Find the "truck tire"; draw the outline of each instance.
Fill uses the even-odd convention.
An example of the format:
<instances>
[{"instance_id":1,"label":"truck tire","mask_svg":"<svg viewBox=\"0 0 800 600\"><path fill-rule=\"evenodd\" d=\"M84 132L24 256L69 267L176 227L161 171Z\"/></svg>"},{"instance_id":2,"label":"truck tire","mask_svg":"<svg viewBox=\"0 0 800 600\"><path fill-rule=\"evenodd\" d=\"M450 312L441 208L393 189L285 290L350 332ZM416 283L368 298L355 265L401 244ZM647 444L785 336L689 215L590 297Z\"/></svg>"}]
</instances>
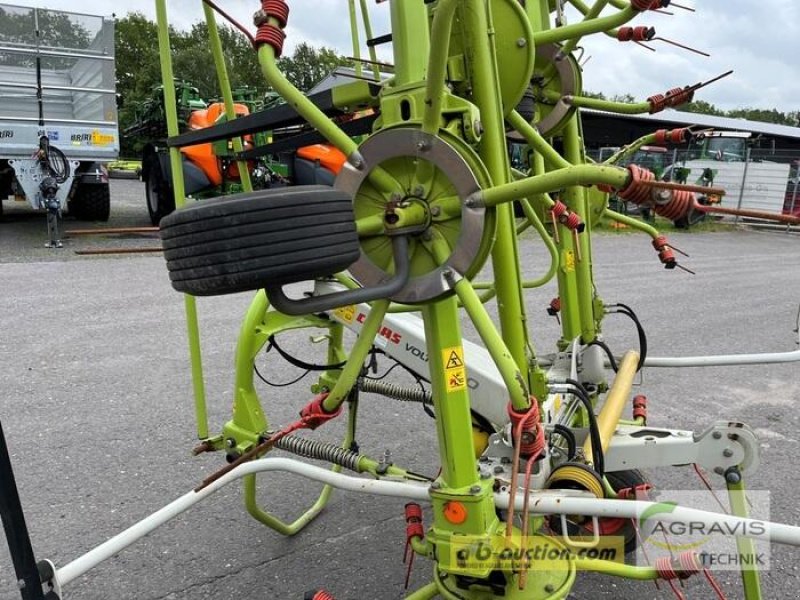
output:
<instances>
[{"instance_id":1,"label":"truck tire","mask_svg":"<svg viewBox=\"0 0 800 600\"><path fill-rule=\"evenodd\" d=\"M355 226L352 202L349 196L326 186L296 186L256 191L201 201L166 217L161 222L161 237L172 286L178 291L198 296L220 295L261 289L268 285L278 285L309 280L345 270L359 258L360 248Z\"/></svg>"},{"instance_id":2,"label":"truck tire","mask_svg":"<svg viewBox=\"0 0 800 600\"><path fill-rule=\"evenodd\" d=\"M79 220L86 221L108 221L110 214L110 189L108 183L84 183L77 186L73 199L68 203L68 207L70 214Z\"/></svg>"},{"instance_id":3,"label":"truck tire","mask_svg":"<svg viewBox=\"0 0 800 600\"><path fill-rule=\"evenodd\" d=\"M154 226L158 226L161 219L176 210L173 190L163 172L157 154L151 153L145 157L143 168L147 207L151 222Z\"/></svg>"}]
</instances>

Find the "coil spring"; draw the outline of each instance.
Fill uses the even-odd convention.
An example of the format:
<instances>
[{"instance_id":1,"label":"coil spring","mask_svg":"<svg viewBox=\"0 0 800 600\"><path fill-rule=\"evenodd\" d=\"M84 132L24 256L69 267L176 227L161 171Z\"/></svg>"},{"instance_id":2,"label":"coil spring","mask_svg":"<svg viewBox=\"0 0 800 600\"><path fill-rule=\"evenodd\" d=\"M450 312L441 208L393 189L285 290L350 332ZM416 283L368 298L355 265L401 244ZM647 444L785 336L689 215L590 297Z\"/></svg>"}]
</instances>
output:
<instances>
[{"instance_id":1,"label":"coil spring","mask_svg":"<svg viewBox=\"0 0 800 600\"><path fill-rule=\"evenodd\" d=\"M668 556L658 558L655 562L654 566L660 578L666 580L681 579L685 579L702 571L704 566L700 558L695 552L689 551L677 555L674 559Z\"/></svg>"},{"instance_id":2,"label":"coil spring","mask_svg":"<svg viewBox=\"0 0 800 600\"><path fill-rule=\"evenodd\" d=\"M274 444L276 448L302 457L325 461L358 472L358 464L361 457L358 453L334 444L322 442L308 438L290 435L282 438Z\"/></svg>"},{"instance_id":3,"label":"coil spring","mask_svg":"<svg viewBox=\"0 0 800 600\"><path fill-rule=\"evenodd\" d=\"M653 199L652 188L648 183L655 180L655 175L649 170L630 164L628 168L631 174L631 181L625 188L618 193L620 198L638 205L647 204L653 204L654 211L660 216L675 221L687 215L694 205L694 196L692 192L681 190L672 190L666 200L662 202Z\"/></svg>"},{"instance_id":4,"label":"coil spring","mask_svg":"<svg viewBox=\"0 0 800 600\"><path fill-rule=\"evenodd\" d=\"M257 27L257 33L255 39L255 46L257 48L264 44L271 46L275 52L276 58L281 56L286 35L283 30L286 26L290 10L285 0L262 0L262 9L257 12L254 18L254 22ZM268 22L269 17L278 20L278 25L274 25Z\"/></svg>"},{"instance_id":5,"label":"coil spring","mask_svg":"<svg viewBox=\"0 0 800 600\"><path fill-rule=\"evenodd\" d=\"M658 145L663 145L667 143L676 144L681 144L687 142L691 133L689 128L680 128L678 129L669 130L663 129L656 131L654 142Z\"/></svg>"},{"instance_id":6,"label":"coil spring","mask_svg":"<svg viewBox=\"0 0 800 600\"><path fill-rule=\"evenodd\" d=\"M655 27L641 26L633 27L628 26L618 28L617 37L618 41L623 42L627 42L631 41L638 42L648 41L652 40L656 33Z\"/></svg>"},{"instance_id":7,"label":"coil spring","mask_svg":"<svg viewBox=\"0 0 800 600\"><path fill-rule=\"evenodd\" d=\"M654 209L659 216L675 221L687 215L691 210L694 205L695 201L693 192L682 190L672 190L669 200L662 204L656 203Z\"/></svg>"},{"instance_id":8,"label":"coil spring","mask_svg":"<svg viewBox=\"0 0 800 600\"><path fill-rule=\"evenodd\" d=\"M540 413L538 403L535 398L531 398L531 407L525 412L517 412L510 403L507 410L512 424L512 434L515 438L519 427L521 424L520 438L513 441L520 446L520 456L524 457L537 456L546 448L546 440L544 430L540 421Z\"/></svg>"},{"instance_id":9,"label":"coil spring","mask_svg":"<svg viewBox=\"0 0 800 600\"><path fill-rule=\"evenodd\" d=\"M427 404L433 404L432 392L416 388L412 388L388 382L374 380L366 378L360 378L357 384L360 391L366 393L372 393L382 395L397 400L408 402L417 402Z\"/></svg>"}]
</instances>

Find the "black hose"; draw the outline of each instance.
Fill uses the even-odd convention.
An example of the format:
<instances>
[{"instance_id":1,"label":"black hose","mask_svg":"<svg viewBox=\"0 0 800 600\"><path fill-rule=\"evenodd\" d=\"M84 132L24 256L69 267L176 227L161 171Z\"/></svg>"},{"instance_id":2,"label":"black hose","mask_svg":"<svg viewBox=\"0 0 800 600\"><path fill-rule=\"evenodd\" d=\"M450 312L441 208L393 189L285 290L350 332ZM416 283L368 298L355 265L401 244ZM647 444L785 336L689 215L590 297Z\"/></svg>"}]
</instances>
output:
<instances>
[{"instance_id":1,"label":"black hose","mask_svg":"<svg viewBox=\"0 0 800 600\"><path fill-rule=\"evenodd\" d=\"M554 424L552 434L557 434L567 442L567 447L568 461L572 461L575 457L577 452L577 442L574 434L571 429L561 424Z\"/></svg>"},{"instance_id":2,"label":"black hose","mask_svg":"<svg viewBox=\"0 0 800 600\"><path fill-rule=\"evenodd\" d=\"M613 305L609 305L610 308L616 308L620 310L611 310L608 312L622 314L628 316L634 323L636 327L639 340L640 357L637 367L637 372L641 370L644 365L647 355L648 347L646 334L640 321L632 308L622 303L618 303Z\"/></svg>"},{"instance_id":3,"label":"black hose","mask_svg":"<svg viewBox=\"0 0 800 600\"><path fill-rule=\"evenodd\" d=\"M592 346L597 346L603 349L610 363L611 368L615 373L618 372L618 366L615 358L611 350L607 344L603 341L599 340L595 340L586 345L587 347Z\"/></svg>"},{"instance_id":4,"label":"black hose","mask_svg":"<svg viewBox=\"0 0 800 600\"><path fill-rule=\"evenodd\" d=\"M601 437L600 438L599 428L590 397L584 386L578 381L571 379L566 379L565 383L572 386L575 395L583 403L586 410L590 426L590 439L595 470L603 477L605 471Z\"/></svg>"}]
</instances>

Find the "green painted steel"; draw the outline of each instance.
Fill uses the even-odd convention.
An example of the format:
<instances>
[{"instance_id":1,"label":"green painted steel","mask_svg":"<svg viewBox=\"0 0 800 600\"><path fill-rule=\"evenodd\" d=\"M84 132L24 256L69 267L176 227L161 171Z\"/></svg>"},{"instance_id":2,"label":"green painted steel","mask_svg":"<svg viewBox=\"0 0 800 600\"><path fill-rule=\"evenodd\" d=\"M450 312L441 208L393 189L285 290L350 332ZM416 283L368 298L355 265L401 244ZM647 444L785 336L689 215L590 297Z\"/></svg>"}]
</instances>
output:
<instances>
[{"instance_id":1,"label":"green painted steel","mask_svg":"<svg viewBox=\"0 0 800 600\"><path fill-rule=\"evenodd\" d=\"M592 264L591 249L589 241L591 230L586 195L584 188L580 186L569 186L564 193L564 200L568 207L581 218L585 226L585 231L574 236L576 277L577 281L577 305L580 316L581 327L580 331L582 343L587 344L596 339L596 319L594 313L594 283L592 279ZM581 164L586 161L583 152L583 142L580 130L579 121L577 115L570 118L565 128L563 142L565 155L569 162L575 164Z\"/></svg>"},{"instance_id":2,"label":"green painted steel","mask_svg":"<svg viewBox=\"0 0 800 600\"><path fill-rule=\"evenodd\" d=\"M467 488L478 483L472 439L472 426L468 390L464 365L461 331L455 297L451 297L423 307L422 314L424 322L434 406L442 467L441 479L446 488ZM447 370L448 363L455 366Z\"/></svg>"},{"instance_id":3,"label":"green painted steel","mask_svg":"<svg viewBox=\"0 0 800 600\"><path fill-rule=\"evenodd\" d=\"M327 345L327 366L309 388L313 394L327 394L322 408L331 413L347 404L347 424L342 446L348 449L356 438L358 412L357 381L388 312L420 312L423 319L441 472L430 486L431 528L409 541L413 551L434 561L434 582L407 596L409 600L433 598L536 600L567 598L578 569L637 580L658 579L655 568L570 558L565 569L531 570L525 590L520 570L489 561L463 569L454 550L461 535L483 542L507 538L494 503L495 477L476 467L476 441L486 436L472 412L462 340L462 317L471 321L503 379L507 396L496 399L521 412L531 407L531 393L541 400L549 394L547 374L538 364L526 311L524 291L556 280L561 301L561 336L556 345L562 351L578 339L584 344L596 340L602 324L603 304L594 288L591 238L595 224L604 217L632 226L654 238L660 234L654 227L608 209L603 185L618 190L630 185L631 173L612 163L654 138L647 135L604 164L588 164L577 107L588 106L619 112L647 112L650 103L623 104L586 98L581 95L581 69L572 53L584 35L610 33L641 12L621 0L596 0L591 6L570 0L585 17L578 23L550 28L553 0L437 0L390 0L395 75L378 88L363 80L333 90L334 105L349 114L370 108L380 111L373 135L400 130L421 144L420 151L369 165L369 154L281 74L273 47L263 43L257 52L263 75L276 92L331 144L346 154L349 172L364 170L364 184L352 195L363 255L392 272L391 236L405 230L410 239L412 277L443 267L470 231L461 219L466 209L485 207L485 227L477 257L465 273L442 269L443 293L418 305L393 303L389 298L373 301L356 340L347 348L342 324L326 315L286 316L271 308L265 292L256 293L242 323L236 349L233 413L218 435L209 438L195 299L185 298L199 435L213 449L226 451L231 459L252 449L272 428L252 377L256 359L272 335L291 330L316 330ZM284 521L258 505L256 476L248 476L244 483L245 506L254 519L287 536L297 533L321 513L333 490L328 485L293 522ZM428 135L447 142L474 175L480 190L465 199L458 196L448 167L420 157ZM520 235L531 226L546 249L550 264L540 277L524 281L520 264ZM228 118L235 118L232 93L213 12L204 6L212 51ZM358 14L360 8L366 39L373 38L366 0L347 0L357 76L363 76ZM427 481L396 464L388 466L361 455L355 470L378 478L388 476L409 481ZM172 82L165 0L157 0L163 80ZM485 581L497 570L503 570L503 591L493 595L486 586L455 589L455 573ZM559 199L585 223L581 234L547 218ZM513 171L508 153L506 123L523 137L530 151L525 162L515 154ZM178 206L185 201L179 150L170 150ZM178 133L173 86L166 85L165 96L170 136ZM735 514L747 515L743 483L728 485ZM757 573L742 573L747 600L762 597ZM530 84L535 106L531 115L516 106ZM490 254L493 280L472 282ZM360 287L354 277L342 272L334 276L348 288ZM370 47L372 77L380 77L375 48ZM526 222L514 222L513 201L519 201ZM497 325L484 303L497 297ZM741 554L753 553L751 542L736 540ZM251 189L246 164L240 163L244 189ZM548 128L538 127L562 103ZM583 415L574 417L570 425L585 426ZM540 530L542 520L535 520L528 533ZM617 12L600 16L609 3ZM234 150L242 150L242 140L234 140ZM594 382L604 392L605 380ZM452 506L463 512L453 518Z\"/></svg>"},{"instance_id":4,"label":"green painted steel","mask_svg":"<svg viewBox=\"0 0 800 600\"><path fill-rule=\"evenodd\" d=\"M741 517L749 517L749 509L744 478L738 469L734 469L726 473L726 485L732 514ZM741 568L741 574L745 600L760 600L762 596L759 572L756 568ZM737 536L736 541L738 555L742 558L742 565L757 565L755 544L752 539Z\"/></svg>"},{"instance_id":5,"label":"green painted steel","mask_svg":"<svg viewBox=\"0 0 800 600\"><path fill-rule=\"evenodd\" d=\"M402 88L407 86L418 87L425 81L427 61L430 48L427 8L422 2L403 2L391 1L390 6L390 13L393 36L392 41L394 56L394 78L393 86Z\"/></svg>"},{"instance_id":6,"label":"green painted steel","mask_svg":"<svg viewBox=\"0 0 800 600\"><path fill-rule=\"evenodd\" d=\"M185 294L184 299L194 398L198 438L205 439L209 434L208 427L207 408L201 351L199 323L195 298ZM156 0L156 9L159 51L162 81L169 82L163 86L168 136L177 136L179 131L175 89L172 83L174 79L171 56L166 0ZM185 204L185 190L181 154L179 148L171 148L169 152L171 171L173 175L173 188L176 207L180 209Z\"/></svg>"},{"instance_id":7,"label":"green painted steel","mask_svg":"<svg viewBox=\"0 0 800 600\"><path fill-rule=\"evenodd\" d=\"M213 9L208 4L202 3L208 31L210 46L218 78L219 86L225 107L225 115L227 120L232 120L236 118L236 114L231 86L215 16ZM249 168L246 161L236 161L243 191L248 192L253 190ZM243 151L243 144L241 138L234 138L232 142L234 151L238 153Z\"/></svg>"}]
</instances>

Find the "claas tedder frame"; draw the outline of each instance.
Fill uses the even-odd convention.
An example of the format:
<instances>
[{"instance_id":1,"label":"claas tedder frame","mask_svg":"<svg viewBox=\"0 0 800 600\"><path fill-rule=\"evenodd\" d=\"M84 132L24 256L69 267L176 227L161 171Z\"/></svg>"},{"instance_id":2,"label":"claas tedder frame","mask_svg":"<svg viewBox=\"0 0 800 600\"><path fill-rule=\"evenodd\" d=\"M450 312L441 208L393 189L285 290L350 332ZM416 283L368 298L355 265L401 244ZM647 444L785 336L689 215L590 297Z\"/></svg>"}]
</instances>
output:
<instances>
[{"instance_id":1,"label":"claas tedder frame","mask_svg":"<svg viewBox=\"0 0 800 600\"><path fill-rule=\"evenodd\" d=\"M629 25L635 18L668 8L670 0L568 0L581 18L567 24L562 2L543 0L389 0L391 36L373 37L366 0L349 2L356 76L342 86L307 96L288 81L278 66L290 11L286 0L263 0L255 16L256 35L237 24L252 40L265 79L286 104L237 119L215 18L224 11L208 0L202 4L228 121L203 130L179 134L173 85L164 86L177 211L160 222L165 256L173 288L184 293L199 439L195 452L220 452L229 463L171 504L62 568L33 558L5 447L3 513L23 598L60 598L63 586L232 481L242 480L247 511L257 520L285 536L296 534L322 512L334 489L406 499L406 552L432 562L432 580L405 598L554 600L568 597L579 570L638 580L665 581L682 598L677 582L700 573L708 579L710 594L724 597L701 553L683 547L652 562L612 560L600 550L622 544L621 556L643 541L653 523L723 524L743 558L754 555L754 539L800 546L800 527L750 519L744 477L758 466L758 442L744 423L712 419L696 433L648 426L646 398L631 391L641 368L797 362L800 352L668 358L647 357L645 329L629 306L605 303L593 281L592 233L603 218L618 221L648 234L662 266L675 270L679 253L655 227L608 209L609 192L674 221L695 207L695 193L723 195L725 191L661 181L643 167L615 165L644 144L679 145L697 135L690 128L654 132L599 164L586 158L579 108L590 107L620 113L653 112L687 103L704 84L678 87L633 105L584 97L577 50L583 37L599 34L643 44L657 41L653 28ZM286 186L187 203L180 168L181 147L230 139L248 191L248 160L275 147L244 151L241 139L260 131L294 131L280 140L281 150L323 143L342 156L333 186ZM440 469L435 478L418 474L384 457L371 457L354 445L359 393L378 394L422 405L435 416ZM217 433L208 430L196 297L255 291L236 346L233 414ZM281 351L295 366L316 367L311 397L295 421L273 424L254 384L255 357L282 333L308 329L327 344L326 362L318 366ZM637 469L689 464L710 471L727 486L731 514L653 502ZM296 520L287 523L258 505L257 475L284 471L323 483L322 492ZM560 319L560 336L550 353L537 353L531 341L525 291L555 280L559 292L547 311ZM615 356L603 339L604 317L614 311L630 316L639 331L640 349ZM537 280L524 280L520 264L521 233L532 226L549 253L550 268ZM409 387L363 376L378 353L411 370L419 384ZM166 0L156 1L164 82L173 81ZM323 442L315 432L333 419L347 420L342 444ZM742 568L742 598L762 598L758 569ZM526 170L511 169L509 142L528 145ZM378 61L377 45L392 42L392 65ZM461 338L464 319L476 328L481 344ZM371 57L361 59L359 7ZM284 286L308 281L304 296ZM294 11L313 10L313 3L296 2ZM479 280L486 264L493 268L490 281ZM486 310L492 300L498 305L496 321ZM325 460L329 470L301 459ZM277 448L299 458L274 457ZM431 522L424 524L422 504L428 507ZM545 544L558 556L535 552ZM332 598L319 590L306 597ZM633 418L622 416L632 402Z\"/></svg>"}]
</instances>

